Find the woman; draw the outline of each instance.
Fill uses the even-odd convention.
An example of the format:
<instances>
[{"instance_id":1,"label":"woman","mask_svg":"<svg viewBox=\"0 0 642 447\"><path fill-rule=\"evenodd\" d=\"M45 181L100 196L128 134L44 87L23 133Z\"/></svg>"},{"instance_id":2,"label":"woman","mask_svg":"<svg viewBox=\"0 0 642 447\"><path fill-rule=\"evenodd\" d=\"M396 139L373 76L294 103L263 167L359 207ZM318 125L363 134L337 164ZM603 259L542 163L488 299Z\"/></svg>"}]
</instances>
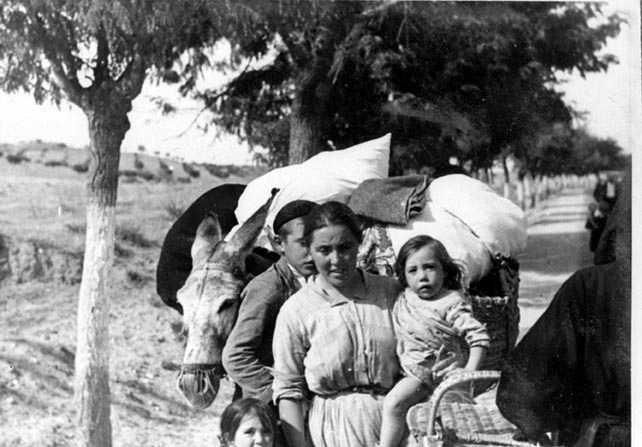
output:
<instances>
[{"instance_id":1,"label":"woman","mask_svg":"<svg viewBox=\"0 0 642 447\"><path fill-rule=\"evenodd\" d=\"M395 353L396 341L393 330L391 312L394 301L400 290L399 284L392 278L371 275L356 268L357 251L361 238L361 232L355 216L347 206L337 202L330 202L316 208L307 218L305 232L318 274L284 304L277 319L273 346L275 363L273 391L288 443L292 446L372 446L378 443L383 398L400 374L400 368ZM309 402L310 406L308 427L310 440L306 437L305 414Z\"/></svg>"}]
</instances>

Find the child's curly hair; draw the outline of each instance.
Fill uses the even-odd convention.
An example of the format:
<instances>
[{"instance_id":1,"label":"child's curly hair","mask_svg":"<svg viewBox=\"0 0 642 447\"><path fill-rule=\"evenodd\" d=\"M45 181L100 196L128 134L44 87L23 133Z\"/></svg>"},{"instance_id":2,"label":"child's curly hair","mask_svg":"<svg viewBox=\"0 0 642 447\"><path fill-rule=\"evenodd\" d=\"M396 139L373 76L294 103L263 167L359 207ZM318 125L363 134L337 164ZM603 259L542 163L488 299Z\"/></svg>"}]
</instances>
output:
<instances>
[{"instance_id":1,"label":"child's curly hair","mask_svg":"<svg viewBox=\"0 0 642 447\"><path fill-rule=\"evenodd\" d=\"M243 398L228 405L222 413L220 421L220 432L219 439L221 447L228 447L233 440L244 416L251 414L256 415L265 429L270 431L274 434L276 430L276 423L274 415L268 404L257 399L253 398Z\"/></svg>"},{"instance_id":2,"label":"child's curly hair","mask_svg":"<svg viewBox=\"0 0 642 447\"><path fill-rule=\"evenodd\" d=\"M443 286L448 289L453 290L459 290L463 289L464 272L462 266L460 265L451 258L443 244L439 240L427 235L420 235L410 239L402 246L397 257L395 265L395 272L400 283L404 288L408 286L405 274L405 265L408 258L414 253L426 246L431 248L437 260L441 263L444 273L444 279Z\"/></svg>"}]
</instances>

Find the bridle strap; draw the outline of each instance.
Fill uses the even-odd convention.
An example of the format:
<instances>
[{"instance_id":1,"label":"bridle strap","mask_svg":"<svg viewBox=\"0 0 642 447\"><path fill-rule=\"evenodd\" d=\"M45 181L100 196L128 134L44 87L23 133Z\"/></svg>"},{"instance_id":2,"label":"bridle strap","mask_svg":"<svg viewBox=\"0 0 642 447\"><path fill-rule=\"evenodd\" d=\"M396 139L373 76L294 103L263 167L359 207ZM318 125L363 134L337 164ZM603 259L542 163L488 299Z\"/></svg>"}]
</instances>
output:
<instances>
[{"instance_id":1,"label":"bridle strap","mask_svg":"<svg viewBox=\"0 0 642 447\"><path fill-rule=\"evenodd\" d=\"M212 373L219 377L223 377L226 376L226 372L221 363L211 363L213 364L205 363L191 363L187 364L181 364L181 373L195 373L200 371L205 372Z\"/></svg>"}]
</instances>

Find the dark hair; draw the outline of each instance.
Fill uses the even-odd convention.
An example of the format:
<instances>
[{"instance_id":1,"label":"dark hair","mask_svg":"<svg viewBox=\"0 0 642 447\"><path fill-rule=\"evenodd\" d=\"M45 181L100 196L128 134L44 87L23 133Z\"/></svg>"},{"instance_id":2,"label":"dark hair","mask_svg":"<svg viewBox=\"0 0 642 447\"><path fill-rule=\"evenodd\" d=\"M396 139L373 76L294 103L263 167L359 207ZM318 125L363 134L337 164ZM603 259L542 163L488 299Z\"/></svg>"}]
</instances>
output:
<instances>
[{"instance_id":1,"label":"dark hair","mask_svg":"<svg viewBox=\"0 0 642 447\"><path fill-rule=\"evenodd\" d=\"M426 246L430 247L433 251L434 255L441 264L444 271L444 279L443 286L448 289L453 290L458 290L462 288L463 276L462 267L451 258L443 244L438 240L427 235L420 235L409 239L402 247L399 252L395 265L395 270L398 279L402 286L407 287L407 282L405 276L405 265L409 256Z\"/></svg>"},{"instance_id":2,"label":"dark hair","mask_svg":"<svg viewBox=\"0 0 642 447\"><path fill-rule=\"evenodd\" d=\"M289 234L289 230L286 228L286 224L297 218L303 218L310 213L311 210L315 208L318 205L314 202L306 200L295 200L288 203L281 208L276 215L272 226L274 233L284 238Z\"/></svg>"},{"instance_id":3,"label":"dark hair","mask_svg":"<svg viewBox=\"0 0 642 447\"><path fill-rule=\"evenodd\" d=\"M347 227L360 244L362 240L361 226L357 217L351 209L346 205L340 202L330 201L316 207L305 217L305 237L309 243L311 240L312 233L317 230L332 225L343 225Z\"/></svg>"},{"instance_id":4,"label":"dark hair","mask_svg":"<svg viewBox=\"0 0 642 447\"><path fill-rule=\"evenodd\" d=\"M221 447L226 447L233 439L244 416L250 414L254 413L259 419L264 428L269 429L274 435L276 428L276 424L274 415L268 404L255 398L244 398L233 402L226 407L221 416L220 423L220 438Z\"/></svg>"}]
</instances>

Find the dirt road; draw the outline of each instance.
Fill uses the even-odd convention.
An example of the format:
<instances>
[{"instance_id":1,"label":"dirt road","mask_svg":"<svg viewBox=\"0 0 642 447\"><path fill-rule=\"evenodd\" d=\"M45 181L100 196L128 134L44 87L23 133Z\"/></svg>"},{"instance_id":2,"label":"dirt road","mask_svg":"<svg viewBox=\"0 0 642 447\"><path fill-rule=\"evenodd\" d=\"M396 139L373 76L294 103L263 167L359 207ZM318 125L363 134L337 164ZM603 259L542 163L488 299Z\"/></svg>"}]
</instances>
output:
<instances>
[{"instance_id":1,"label":"dirt road","mask_svg":"<svg viewBox=\"0 0 642 447\"><path fill-rule=\"evenodd\" d=\"M529 217L528 240L526 252L519 256L520 266L520 307L521 313L520 336L524 334L544 311L559 287L572 273L581 268L592 264L592 254L588 248L589 233L584 227L588 204L593 200L588 190L580 189L569 189L543 202Z\"/></svg>"}]
</instances>

